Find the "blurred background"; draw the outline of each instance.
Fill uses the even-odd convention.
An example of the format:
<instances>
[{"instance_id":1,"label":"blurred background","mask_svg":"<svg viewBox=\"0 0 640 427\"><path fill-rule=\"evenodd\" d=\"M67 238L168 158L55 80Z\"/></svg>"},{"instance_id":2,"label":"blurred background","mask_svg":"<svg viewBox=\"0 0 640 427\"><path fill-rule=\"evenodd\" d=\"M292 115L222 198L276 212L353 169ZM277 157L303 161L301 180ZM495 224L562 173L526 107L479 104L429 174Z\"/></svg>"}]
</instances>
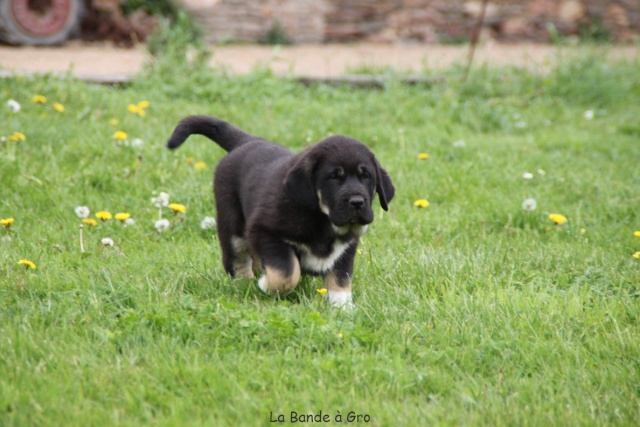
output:
<instances>
[{"instance_id":1,"label":"blurred background","mask_svg":"<svg viewBox=\"0 0 640 427\"><path fill-rule=\"evenodd\" d=\"M2 0L0 8L0 39L5 43L19 45L57 45L75 39L87 41L107 40L118 46L129 47L146 41L157 29L183 19L194 36L211 43L313 44L362 42L388 44L461 44L470 41L477 23L481 21L479 39L502 42L536 42L545 43L569 40L609 43L637 43L640 38L640 0L495 0L491 1L443 0L150 0Z\"/></svg>"}]
</instances>

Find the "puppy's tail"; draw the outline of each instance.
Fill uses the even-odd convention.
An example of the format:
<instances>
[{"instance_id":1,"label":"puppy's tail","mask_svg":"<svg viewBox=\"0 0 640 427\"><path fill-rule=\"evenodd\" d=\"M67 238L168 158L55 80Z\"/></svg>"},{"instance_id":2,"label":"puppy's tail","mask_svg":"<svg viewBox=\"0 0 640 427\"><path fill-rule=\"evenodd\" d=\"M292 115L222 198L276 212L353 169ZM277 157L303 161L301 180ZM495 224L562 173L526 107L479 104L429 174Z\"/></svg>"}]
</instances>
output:
<instances>
[{"instance_id":1,"label":"puppy's tail","mask_svg":"<svg viewBox=\"0 0 640 427\"><path fill-rule=\"evenodd\" d=\"M178 147L192 134L199 134L207 137L215 142L228 152L248 142L257 138L241 130L222 120L213 117L201 115L193 115L185 118L180 121L166 145L170 149L174 149Z\"/></svg>"}]
</instances>

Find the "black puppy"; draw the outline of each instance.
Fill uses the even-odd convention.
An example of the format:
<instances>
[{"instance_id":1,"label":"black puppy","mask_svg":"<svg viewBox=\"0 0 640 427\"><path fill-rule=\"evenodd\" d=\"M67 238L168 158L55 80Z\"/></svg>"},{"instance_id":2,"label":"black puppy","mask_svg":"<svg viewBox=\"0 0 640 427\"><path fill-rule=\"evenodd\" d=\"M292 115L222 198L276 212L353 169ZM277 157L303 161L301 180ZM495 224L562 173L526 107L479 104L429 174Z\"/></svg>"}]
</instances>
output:
<instances>
[{"instance_id":1,"label":"black puppy","mask_svg":"<svg viewBox=\"0 0 640 427\"><path fill-rule=\"evenodd\" d=\"M204 135L217 143L228 152L216 168L214 179L214 191L218 218L217 225L225 271L234 277L254 277L253 269L262 269L263 273L258 282L260 289L269 294L284 294L295 288L302 273L323 275L328 301L335 306L352 307L351 285L354 259L359 239L373 220L372 201L377 191L382 209L387 210L395 190L388 173L383 169L369 148L357 140L344 136L331 136L296 154L281 146L249 134L224 121L209 116L188 116L178 124L167 144L170 149L178 148L191 134Z\"/></svg>"}]
</instances>

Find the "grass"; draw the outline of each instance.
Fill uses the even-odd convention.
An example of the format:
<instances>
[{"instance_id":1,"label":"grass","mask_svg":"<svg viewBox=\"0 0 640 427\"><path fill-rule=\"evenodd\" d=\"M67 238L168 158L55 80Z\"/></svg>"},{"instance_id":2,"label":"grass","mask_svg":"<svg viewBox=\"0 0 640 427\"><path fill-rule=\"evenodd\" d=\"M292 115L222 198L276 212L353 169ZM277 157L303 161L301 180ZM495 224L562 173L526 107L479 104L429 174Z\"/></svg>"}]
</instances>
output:
<instances>
[{"instance_id":1,"label":"grass","mask_svg":"<svg viewBox=\"0 0 640 427\"><path fill-rule=\"evenodd\" d=\"M630 256L639 249L640 207L640 76L637 61L606 63L596 55L561 63L545 75L517 69L476 68L467 84L459 83L460 69L450 69L445 82L428 87L409 87L391 82L384 90L370 91L316 86L308 89L259 70L242 78L173 61L159 63L128 88L110 88L50 77L4 79L0 91L2 106L11 98L23 105L17 114L2 108L0 135L26 134L26 141L0 141L0 218L16 218L10 228L0 230L0 425L269 425L281 415L289 422L293 413L337 415L372 425L635 425L640 415L640 261ZM223 273L215 232L200 229L201 218L214 215L210 173L225 153L203 137L194 137L175 154L162 147L179 118L194 113L220 116L246 130L298 150L330 133L345 133L368 143L391 175L398 189L387 214L379 211L356 260L354 287L357 310L348 314L329 308L316 292L321 280L305 278L293 295L280 300L263 296L252 281L232 281ZM81 253L76 206L131 213L136 225L125 227L112 220L84 229L85 254ZM160 190L187 207L186 215L163 212L173 226L161 234L153 226L160 213L149 199ZM139 149L116 143L111 137L118 129L145 142ZM151 102L144 118L126 111L128 103ZM556 226L547 217L551 212L566 215L568 223ZM537 201L537 210L523 212L522 201L531 197ZM21 258L37 263L34 271L17 264ZM428 198L430 207L417 210L412 202ZM207 170L196 170L187 159L206 162ZM46 104L31 103L36 93L47 96ZM66 107L62 114L50 108L55 100ZM102 247L105 236L114 239L115 247Z\"/></svg>"}]
</instances>

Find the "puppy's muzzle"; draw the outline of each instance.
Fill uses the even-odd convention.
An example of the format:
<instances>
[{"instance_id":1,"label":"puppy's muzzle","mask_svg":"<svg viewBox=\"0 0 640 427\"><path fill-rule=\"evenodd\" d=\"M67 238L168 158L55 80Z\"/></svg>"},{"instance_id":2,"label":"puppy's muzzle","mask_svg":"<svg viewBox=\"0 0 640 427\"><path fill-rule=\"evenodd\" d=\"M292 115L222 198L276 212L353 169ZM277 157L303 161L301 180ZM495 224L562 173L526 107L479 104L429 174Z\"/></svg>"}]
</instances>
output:
<instances>
[{"instance_id":1,"label":"puppy's muzzle","mask_svg":"<svg viewBox=\"0 0 640 427\"><path fill-rule=\"evenodd\" d=\"M363 197L359 196L353 196L355 197L351 197L348 201L351 206L357 211L358 211L364 206L365 200Z\"/></svg>"},{"instance_id":2,"label":"puppy's muzzle","mask_svg":"<svg viewBox=\"0 0 640 427\"><path fill-rule=\"evenodd\" d=\"M354 224L367 225L373 221L373 216L371 208L368 203L367 198L361 195L352 195L343 199L344 206L347 219L346 223Z\"/></svg>"}]
</instances>

